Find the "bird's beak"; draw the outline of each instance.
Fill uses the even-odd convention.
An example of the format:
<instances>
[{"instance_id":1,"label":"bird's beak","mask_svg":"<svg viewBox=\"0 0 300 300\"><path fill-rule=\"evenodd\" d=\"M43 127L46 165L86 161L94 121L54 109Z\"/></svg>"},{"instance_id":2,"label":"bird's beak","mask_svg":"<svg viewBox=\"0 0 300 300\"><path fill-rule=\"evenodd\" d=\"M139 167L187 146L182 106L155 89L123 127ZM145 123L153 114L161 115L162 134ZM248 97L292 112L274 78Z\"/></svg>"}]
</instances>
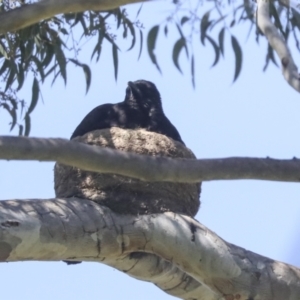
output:
<instances>
[{"instance_id":1,"label":"bird's beak","mask_svg":"<svg viewBox=\"0 0 300 300\"><path fill-rule=\"evenodd\" d=\"M129 81L128 83L129 89L130 87L131 92L136 94L141 95L141 92L134 83L134 82Z\"/></svg>"},{"instance_id":2,"label":"bird's beak","mask_svg":"<svg viewBox=\"0 0 300 300\"><path fill-rule=\"evenodd\" d=\"M134 87L134 83L130 81L129 80L128 85L129 87L133 88Z\"/></svg>"}]
</instances>

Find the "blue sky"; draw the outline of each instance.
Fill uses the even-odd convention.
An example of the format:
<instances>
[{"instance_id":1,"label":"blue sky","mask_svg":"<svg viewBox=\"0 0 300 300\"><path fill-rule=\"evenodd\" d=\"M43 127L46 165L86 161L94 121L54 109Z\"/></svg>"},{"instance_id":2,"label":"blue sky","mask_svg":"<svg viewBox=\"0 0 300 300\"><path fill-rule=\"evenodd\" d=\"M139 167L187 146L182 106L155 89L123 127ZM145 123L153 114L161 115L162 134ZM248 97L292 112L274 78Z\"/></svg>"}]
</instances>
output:
<instances>
[{"instance_id":1,"label":"blue sky","mask_svg":"<svg viewBox=\"0 0 300 300\"><path fill-rule=\"evenodd\" d=\"M98 105L109 102L118 102L124 99L127 82L142 79L153 81L161 93L165 113L179 131L186 145L200 158L216 158L234 156L269 157L288 159L299 155L299 121L300 101L299 96L284 80L279 69L271 65L266 72L262 72L265 59L266 43L255 44L251 37L246 43L247 28L241 28L236 31L244 48L244 61L242 73L236 83L232 84L234 69L234 58L228 41L225 50L225 59L217 67L210 69L214 54L209 46L205 48L195 45L196 57L196 90L192 88L189 73L189 66L184 65L185 59L181 58L184 71L182 76L173 66L171 58L172 39L159 38L157 53L163 74L159 74L144 51L141 60L137 61L138 50L120 54L119 81L114 80L110 47L105 48L98 64L92 64L93 76L90 92L85 96L85 85L81 70L69 68L67 87L60 82L53 85L45 84L42 89L44 102L40 101L32 116L33 121L31 135L37 137L56 137L69 138L76 126L91 109ZM271 258L300 266L299 247L300 184L247 180L231 181L205 182L202 187L201 209L195 218L214 231L226 241ZM19 262L1 264L2 297L12 300L23 299L57 299L156 299L165 300L173 299L149 283L138 281L116 270L97 263L85 263L69 267L65 263ZM53 163L25 162L10 162L0 161L0 199L54 198L53 179ZM147 30L162 18L167 7L165 3L155 2L144 6L141 17ZM5 112L0 110L0 135L8 134L8 119ZM87 43L81 54L81 61L89 62L92 43ZM299 53L291 46L296 64L300 66ZM28 89L23 92L22 97L30 100L31 79ZM137 10L139 5L130 7Z\"/></svg>"}]
</instances>

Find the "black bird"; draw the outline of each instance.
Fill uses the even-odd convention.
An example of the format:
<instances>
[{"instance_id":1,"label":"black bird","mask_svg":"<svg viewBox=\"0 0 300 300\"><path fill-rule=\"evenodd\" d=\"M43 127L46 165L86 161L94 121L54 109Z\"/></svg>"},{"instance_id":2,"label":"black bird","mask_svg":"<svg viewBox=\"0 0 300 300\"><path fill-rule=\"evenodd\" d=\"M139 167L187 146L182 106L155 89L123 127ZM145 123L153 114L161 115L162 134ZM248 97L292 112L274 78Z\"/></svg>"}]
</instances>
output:
<instances>
[{"instance_id":1,"label":"black bird","mask_svg":"<svg viewBox=\"0 0 300 300\"><path fill-rule=\"evenodd\" d=\"M88 132L100 129L115 127L131 129L143 128L147 130L165 135L180 143L184 144L177 130L165 115L163 111L160 94L155 85L151 82L143 80L139 80L134 82L129 82L126 91L125 101L115 104L105 104L98 106L88 113L82 121L77 127L71 137L72 139L78 136L81 136Z\"/></svg>"},{"instance_id":2,"label":"black bird","mask_svg":"<svg viewBox=\"0 0 300 300\"><path fill-rule=\"evenodd\" d=\"M134 82L129 82L126 91L125 101L115 104L105 104L98 106L91 111L86 116L77 127L71 137L71 139L84 134L98 129L102 129L114 127L129 129L143 128L147 130L165 135L185 145L180 136L178 131L165 115L163 111L160 94L155 85L151 82L143 80L139 80ZM80 261L63 261L70 265L81 263Z\"/></svg>"}]
</instances>

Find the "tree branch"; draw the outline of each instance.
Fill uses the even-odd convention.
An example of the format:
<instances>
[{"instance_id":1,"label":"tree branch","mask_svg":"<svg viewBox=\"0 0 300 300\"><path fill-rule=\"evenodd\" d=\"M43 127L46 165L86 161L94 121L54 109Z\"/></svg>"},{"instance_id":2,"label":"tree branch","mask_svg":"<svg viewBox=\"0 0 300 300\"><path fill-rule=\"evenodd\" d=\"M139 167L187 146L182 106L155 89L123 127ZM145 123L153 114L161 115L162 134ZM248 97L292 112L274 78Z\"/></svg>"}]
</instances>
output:
<instances>
[{"instance_id":1,"label":"tree branch","mask_svg":"<svg viewBox=\"0 0 300 300\"><path fill-rule=\"evenodd\" d=\"M102 147L92 146L74 141L62 139L50 139L4 136L0 136L0 159L11 160L24 160L55 161L67 165L77 167L84 170L102 173L110 173L122 175L135 178L146 181L187 182L195 182L217 180L250 179L295 182L300 182L300 160L295 158L288 160L279 160L268 158L249 158L237 157L218 159L174 159L163 157L155 157L120 151Z\"/></svg>"},{"instance_id":2,"label":"tree branch","mask_svg":"<svg viewBox=\"0 0 300 300\"><path fill-rule=\"evenodd\" d=\"M224 297L224 299L258 299L287 300L298 299L300 292L300 270L296 268L261 256L226 242L203 225L189 217L172 213L134 216L130 215L118 215L92 201L71 198L69 199L31 200L24 201L20 200L0 201L0 261L42 260L52 261L69 259L101 262L116 267L137 278L153 282L157 284L166 292L183 299L202 299L215 300ZM172 278L171 283L167 281Z\"/></svg>"},{"instance_id":3,"label":"tree branch","mask_svg":"<svg viewBox=\"0 0 300 300\"><path fill-rule=\"evenodd\" d=\"M276 52L280 59L281 63L282 71L283 75L286 80L296 91L300 92L300 76L297 67L294 62L291 54L286 42L280 34L272 22L270 18L269 5L270 5L269 0L258 0L257 17L257 22L258 26L263 33L266 37L270 45Z\"/></svg>"},{"instance_id":4,"label":"tree branch","mask_svg":"<svg viewBox=\"0 0 300 300\"><path fill-rule=\"evenodd\" d=\"M58 14L67 13L71 13L81 12L89 10L103 11L108 10L114 9L123 5L134 3L150 1L151 0L44 0L31 4L22 5L21 7L17 8L1 13L0 14L0 35L10 31L15 31L33 24L45 19L48 19Z\"/></svg>"}]
</instances>

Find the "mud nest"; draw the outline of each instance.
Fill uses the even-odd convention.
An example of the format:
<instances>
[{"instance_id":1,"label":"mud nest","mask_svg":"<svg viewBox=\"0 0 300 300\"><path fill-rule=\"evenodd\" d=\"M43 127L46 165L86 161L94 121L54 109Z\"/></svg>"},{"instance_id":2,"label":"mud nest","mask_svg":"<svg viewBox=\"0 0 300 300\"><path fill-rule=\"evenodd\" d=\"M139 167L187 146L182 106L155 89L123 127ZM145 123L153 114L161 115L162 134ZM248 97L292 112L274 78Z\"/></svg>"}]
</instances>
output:
<instances>
[{"instance_id":1,"label":"mud nest","mask_svg":"<svg viewBox=\"0 0 300 300\"><path fill-rule=\"evenodd\" d=\"M170 211L191 216L193 216L197 213L200 204L199 197L201 184L197 184L161 182L147 182L119 175L90 172L67 166L60 164L56 164L54 171L55 192L57 197L67 198L74 197L89 199L108 207L117 213L126 214L146 214L159 213ZM195 158L194 154L190 150L180 143L173 140L163 135L141 129L133 130L115 128L99 130L88 133L84 136L75 138L74 141L132 152L145 155L173 157L176 158Z\"/></svg>"}]
</instances>

